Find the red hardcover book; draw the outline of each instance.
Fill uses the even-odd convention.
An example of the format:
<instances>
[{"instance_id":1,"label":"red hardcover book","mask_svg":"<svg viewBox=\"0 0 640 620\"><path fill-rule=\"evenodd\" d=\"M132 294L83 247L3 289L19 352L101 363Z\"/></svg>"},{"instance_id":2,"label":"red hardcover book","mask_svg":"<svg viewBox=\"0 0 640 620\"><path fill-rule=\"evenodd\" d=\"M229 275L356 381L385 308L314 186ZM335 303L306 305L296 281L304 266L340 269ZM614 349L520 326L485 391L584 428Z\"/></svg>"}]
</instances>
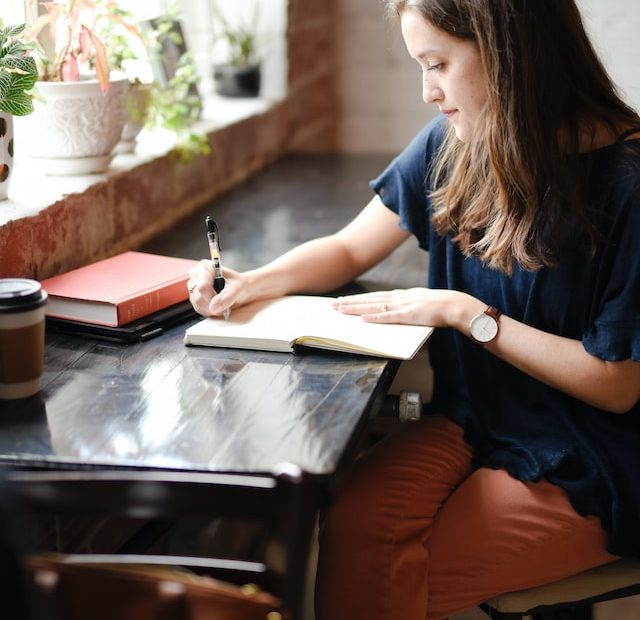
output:
<instances>
[{"instance_id":1,"label":"red hardcover book","mask_svg":"<svg viewBox=\"0 0 640 620\"><path fill-rule=\"evenodd\" d=\"M49 295L46 311L46 316L115 327L121 326L188 299L187 283L189 270L198 261L187 259L130 251L82 267L42 281L42 287Z\"/></svg>"}]
</instances>

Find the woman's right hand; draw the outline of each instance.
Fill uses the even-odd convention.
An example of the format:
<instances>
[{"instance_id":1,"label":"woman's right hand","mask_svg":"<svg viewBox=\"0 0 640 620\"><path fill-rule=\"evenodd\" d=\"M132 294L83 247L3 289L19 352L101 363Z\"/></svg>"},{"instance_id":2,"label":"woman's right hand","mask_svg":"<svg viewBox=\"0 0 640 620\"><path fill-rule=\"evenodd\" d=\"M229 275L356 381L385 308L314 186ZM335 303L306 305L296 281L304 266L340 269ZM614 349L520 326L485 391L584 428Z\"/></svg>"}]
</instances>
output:
<instances>
[{"instance_id":1,"label":"woman's right hand","mask_svg":"<svg viewBox=\"0 0 640 620\"><path fill-rule=\"evenodd\" d=\"M196 311L203 316L221 316L226 309L246 303L250 298L247 288L249 279L243 274L227 267L222 268L226 286L217 295L213 286L213 266L211 260L202 260L189 271L189 280L187 284L189 292L189 300Z\"/></svg>"}]
</instances>

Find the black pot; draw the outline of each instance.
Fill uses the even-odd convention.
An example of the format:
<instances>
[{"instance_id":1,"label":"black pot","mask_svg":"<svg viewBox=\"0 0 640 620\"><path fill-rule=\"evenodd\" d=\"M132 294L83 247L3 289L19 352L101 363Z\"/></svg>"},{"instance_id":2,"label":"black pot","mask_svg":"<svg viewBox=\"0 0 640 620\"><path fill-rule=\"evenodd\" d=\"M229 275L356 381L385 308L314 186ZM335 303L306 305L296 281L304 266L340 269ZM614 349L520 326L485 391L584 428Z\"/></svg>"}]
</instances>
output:
<instances>
[{"instance_id":1,"label":"black pot","mask_svg":"<svg viewBox=\"0 0 640 620\"><path fill-rule=\"evenodd\" d=\"M213 72L215 92L221 95L229 97L257 97L260 91L261 81L261 70L260 65L247 66L229 65L216 65Z\"/></svg>"}]
</instances>

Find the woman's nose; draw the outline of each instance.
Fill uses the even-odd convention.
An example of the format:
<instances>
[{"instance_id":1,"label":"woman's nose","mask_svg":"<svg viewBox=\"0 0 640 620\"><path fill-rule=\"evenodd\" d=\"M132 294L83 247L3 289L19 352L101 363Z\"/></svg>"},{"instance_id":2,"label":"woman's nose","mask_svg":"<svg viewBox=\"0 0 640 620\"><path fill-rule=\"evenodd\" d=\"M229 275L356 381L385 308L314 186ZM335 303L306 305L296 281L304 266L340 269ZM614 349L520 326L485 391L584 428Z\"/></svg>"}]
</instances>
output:
<instances>
[{"instance_id":1,"label":"woman's nose","mask_svg":"<svg viewBox=\"0 0 640 620\"><path fill-rule=\"evenodd\" d=\"M443 97L443 93L441 88L431 79L425 75L422 82L422 98L425 103L429 104L434 103L440 101Z\"/></svg>"}]
</instances>

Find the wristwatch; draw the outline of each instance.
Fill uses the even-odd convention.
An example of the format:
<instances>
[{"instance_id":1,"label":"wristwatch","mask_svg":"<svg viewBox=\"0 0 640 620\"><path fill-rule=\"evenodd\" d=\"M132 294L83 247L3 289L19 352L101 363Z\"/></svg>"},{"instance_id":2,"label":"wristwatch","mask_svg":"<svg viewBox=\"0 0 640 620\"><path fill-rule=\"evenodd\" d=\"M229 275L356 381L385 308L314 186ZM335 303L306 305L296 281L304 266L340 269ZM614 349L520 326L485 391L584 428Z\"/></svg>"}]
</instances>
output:
<instances>
[{"instance_id":1,"label":"wristwatch","mask_svg":"<svg viewBox=\"0 0 640 620\"><path fill-rule=\"evenodd\" d=\"M502 312L493 306L489 306L484 312L473 317L469 324L470 336L473 341L478 344L483 345L495 339L499 330L499 318Z\"/></svg>"}]
</instances>

